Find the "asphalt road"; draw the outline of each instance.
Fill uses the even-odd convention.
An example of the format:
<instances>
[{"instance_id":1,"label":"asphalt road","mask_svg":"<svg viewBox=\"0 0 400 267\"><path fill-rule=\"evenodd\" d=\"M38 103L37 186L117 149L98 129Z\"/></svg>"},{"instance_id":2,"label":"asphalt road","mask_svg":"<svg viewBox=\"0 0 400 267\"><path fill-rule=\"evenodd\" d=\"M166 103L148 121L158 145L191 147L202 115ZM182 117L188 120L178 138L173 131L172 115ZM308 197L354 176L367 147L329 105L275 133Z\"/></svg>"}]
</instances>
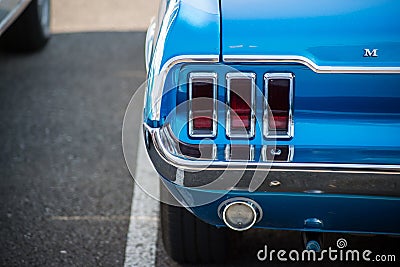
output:
<instances>
[{"instance_id":1,"label":"asphalt road","mask_svg":"<svg viewBox=\"0 0 400 267\"><path fill-rule=\"evenodd\" d=\"M133 92L145 80L144 59L144 32L110 33L97 33L55 34L48 46L41 53L26 55L0 54L0 227L0 266L121 266L124 261L126 238L129 221L133 182L124 162L121 145L121 128L125 109Z\"/></svg>"}]
</instances>

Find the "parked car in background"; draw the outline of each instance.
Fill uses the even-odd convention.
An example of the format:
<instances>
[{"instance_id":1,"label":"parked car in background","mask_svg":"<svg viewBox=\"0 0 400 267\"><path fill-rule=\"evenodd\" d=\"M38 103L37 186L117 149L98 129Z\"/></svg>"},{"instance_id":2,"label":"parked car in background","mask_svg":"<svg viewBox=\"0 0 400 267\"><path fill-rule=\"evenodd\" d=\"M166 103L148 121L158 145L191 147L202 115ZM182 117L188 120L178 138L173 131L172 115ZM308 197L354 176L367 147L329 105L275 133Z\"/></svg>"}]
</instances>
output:
<instances>
[{"instance_id":1,"label":"parked car in background","mask_svg":"<svg viewBox=\"0 0 400 267\"><path fill-rule=\"evenodd\" d=\"M8 51L24 51L26 52L38 50L45 46L50 37L50 0L0 0L0 47Z\"/></svg>"},{"instance_id":2,"label":"parked car in background","mask_svg":"<svg viewBox=\"0 0 400 267\"><path fill-rule=\"evenodd\" d=\"M261 0L168 0L161 3L159 15L150 26L147 34L146 51L148 78L144 115L144 135L148 153L161 178L162 200L169 203L161 203L161 223L164 246L171 257L179 262L207 262L223 260L227 250L229 230L242 231L255 227L270 229L295 230L303 233L305 248L317 251L321 249L321 233L337 232L399 235L400 231L400 24L399 16L400 2L395 0L331 1L289 0L283 1Z\"/></svg>"}]
</instances>

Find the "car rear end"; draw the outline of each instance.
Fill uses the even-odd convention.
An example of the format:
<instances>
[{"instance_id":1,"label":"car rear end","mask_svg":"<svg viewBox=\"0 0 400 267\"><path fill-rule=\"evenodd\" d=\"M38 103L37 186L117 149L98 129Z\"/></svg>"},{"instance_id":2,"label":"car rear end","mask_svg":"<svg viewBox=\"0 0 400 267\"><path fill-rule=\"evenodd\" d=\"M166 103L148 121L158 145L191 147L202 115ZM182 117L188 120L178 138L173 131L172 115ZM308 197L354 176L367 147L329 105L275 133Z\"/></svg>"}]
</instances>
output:
<instances>
[{"instance_id":1,"label":"car rear end","mask_svg":"<svg viewBox=\"0 0 400 267\"><path fill-rule=\"evenodd\" d=\"M400 214L400 36L397 15L400 5L395 1L330 1L322 7L315 1L221 1L219 8L220 45L218 54L191 54L171 56L159 71L151 72L145 117L144 130L148 152L165 186L177 199L200 219L208 224L241 231L253 227L318 232L342 232L400 234Z\"/></svg>"}]
</instances>

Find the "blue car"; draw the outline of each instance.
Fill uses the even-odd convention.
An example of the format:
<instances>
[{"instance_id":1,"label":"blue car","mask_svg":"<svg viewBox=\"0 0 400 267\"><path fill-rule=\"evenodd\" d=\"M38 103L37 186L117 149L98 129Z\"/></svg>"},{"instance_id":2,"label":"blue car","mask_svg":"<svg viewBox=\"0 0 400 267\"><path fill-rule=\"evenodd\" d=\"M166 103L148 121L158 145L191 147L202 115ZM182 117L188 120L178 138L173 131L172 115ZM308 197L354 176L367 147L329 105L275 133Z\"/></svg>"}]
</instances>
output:
<instances>
[{"instance_id":1,"label":"blue car","mask_svg":"<svg viewBox=\"0 0 400 267\"><path fill-rule=\"evenodd\" d=\"M256 228L294 230L304 233L305 247L318 251L321 247L320 234L328 232L400 235L400 22L399 18L400 2L395 0L330 1L298 0L273 1L269 0L162 0L157 18L149 27L146 40L146 61L148 76L144 113L144 136L148 154L160 176L161 186L161 223L164 246L169 255L178 262L218 262L225 258L231 232Z\"/></svg>"}]
</instances>

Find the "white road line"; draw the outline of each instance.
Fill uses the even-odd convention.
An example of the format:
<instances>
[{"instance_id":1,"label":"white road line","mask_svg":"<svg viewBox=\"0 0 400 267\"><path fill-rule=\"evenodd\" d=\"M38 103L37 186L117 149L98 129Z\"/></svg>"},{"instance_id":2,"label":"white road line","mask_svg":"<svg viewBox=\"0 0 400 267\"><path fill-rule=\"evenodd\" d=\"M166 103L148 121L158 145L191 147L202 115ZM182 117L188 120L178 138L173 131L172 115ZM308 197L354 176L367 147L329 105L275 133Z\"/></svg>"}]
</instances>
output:
<instances>
[{"instance_id":1,"label":"white road line","mask_svg":"<svg viewBox=\"0 0 400 267\"><path fill-rule=\"evenodd\" d=\"M100 216L96 215L92 216L82 215L84 216L53 216L52 215L51 220L60 221L106 221L123 220L127 220L131 218L128 216Z\"/></svg>"},{"instance_id":2,"label":"white road line","mask_svg":"<svg viewBox=\"0 0 400 267\"><path fill-rule=\"evenodd\" d=\"M158 227L158 222L159 206L158 201L152 198L140 188L153 188L158 188L158 175L153 168L149 160L144 147L142 135L140 133L139 138L135 176L136 181L139 181L140 187L135 183L132 200L130 221L127 239L127 243L125 253L125 267L132 266L155 266L156 250L156 246ZM140 218L153 218L151 219L143 220Z\"/></svg>"},{"instance_id":3,"label":"white road line","mask_svg":"<svg viewBox=\"0 0 400 267\"><path fill-rule=\"evenodd\" d=\"M133 219L143 221L158 221L158 218L153 216L134 216L114 215L108 216L92 215L90 216L84 215L82 216L53 216L49 219L56 221L109 221L124 220L128 220ZM136 218L131 218L131 217L135 217Z\"/></svg>"}]
</instances>

